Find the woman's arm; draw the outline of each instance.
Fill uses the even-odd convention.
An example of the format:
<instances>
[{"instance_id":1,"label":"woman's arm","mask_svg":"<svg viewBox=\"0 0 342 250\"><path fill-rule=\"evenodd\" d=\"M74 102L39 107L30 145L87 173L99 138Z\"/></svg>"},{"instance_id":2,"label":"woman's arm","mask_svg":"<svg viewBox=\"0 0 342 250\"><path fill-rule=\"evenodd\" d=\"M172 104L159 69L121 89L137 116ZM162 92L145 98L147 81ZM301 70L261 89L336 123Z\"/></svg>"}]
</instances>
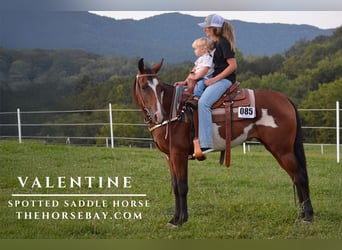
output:
<instances>
[{"instance_id":1,"label":"woman's arm","mask_svg":"<svg viewBox=\"0 0 342 250\"><path fill-rule=\"evenodd\" d=\"M205 85L208 86L213 84L220 80L225 78L234 72L237 68L237 63L235 58L228 58L227 60L228 66L219 74L214 77L209 79L205 81Z\"/></svg>"}]
</instances>

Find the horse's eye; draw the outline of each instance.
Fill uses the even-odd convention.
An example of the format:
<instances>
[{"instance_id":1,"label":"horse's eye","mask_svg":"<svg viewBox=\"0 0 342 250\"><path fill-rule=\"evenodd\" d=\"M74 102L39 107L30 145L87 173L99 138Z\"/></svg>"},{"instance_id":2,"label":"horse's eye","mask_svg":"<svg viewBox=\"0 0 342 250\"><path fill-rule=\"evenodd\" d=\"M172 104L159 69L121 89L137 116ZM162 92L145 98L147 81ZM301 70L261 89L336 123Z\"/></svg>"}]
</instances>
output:
<instances>
[{"instance_id":1,"label":"horse's eye","mask_svg":"<svg viewBox=\"0 0 342 250\"><path fill-rule=\"evenodd\" d=\"M146 90L148 88L148 84L144 84L141 86L142 90Z\"/></svg>"}]
</instances>

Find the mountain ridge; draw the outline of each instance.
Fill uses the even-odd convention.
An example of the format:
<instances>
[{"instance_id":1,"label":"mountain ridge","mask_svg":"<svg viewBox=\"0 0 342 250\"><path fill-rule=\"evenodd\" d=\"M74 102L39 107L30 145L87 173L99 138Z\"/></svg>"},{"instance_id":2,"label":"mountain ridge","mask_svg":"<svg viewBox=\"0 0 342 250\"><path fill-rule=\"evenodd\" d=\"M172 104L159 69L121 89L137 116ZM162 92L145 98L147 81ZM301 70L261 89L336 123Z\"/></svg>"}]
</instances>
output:
<instances>
[{"instance_id":1,"label":"mountain ridge","mask_svg":"<svg viewBox=\"0 0 342 250\"><path fill-rule=\"evenodd\" d=\"M203 17L196 17L175 12L158 15L140 20L127 19L119 20L112 18L100 16L87 12L41 11L43 12L1 12L0 33L0 47L12 49L32 49L36 48L49 49L61 49L70 48L79 49L105 56L144 57L153 62L164 58L169 62L177 63L194 59L193 51L191 47L192 41L197 38L205 35L202 29L196 24L203 21ZM279 53L283 53L299 40L310 40L320 35L331 35L334 29L320 29L310 25L272 24L264 24L247 22L236 20L230 20L234 27L236 35L237 47L244 55L269 56Z\"/></svg>"}]
</instances>

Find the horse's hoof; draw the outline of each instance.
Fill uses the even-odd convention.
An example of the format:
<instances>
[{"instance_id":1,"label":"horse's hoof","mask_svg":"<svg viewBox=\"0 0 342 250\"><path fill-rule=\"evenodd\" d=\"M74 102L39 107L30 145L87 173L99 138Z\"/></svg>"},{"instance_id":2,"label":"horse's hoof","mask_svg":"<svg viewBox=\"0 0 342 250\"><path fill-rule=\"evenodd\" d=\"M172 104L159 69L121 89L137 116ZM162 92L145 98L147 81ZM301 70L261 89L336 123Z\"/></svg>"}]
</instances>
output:
<instances>
[{"instance_id":1,"label":"horse's hoof","mask_svg":"<svg viewBox=\"0 0 342 250\"><path fill-rule=\"evenodd\" d=\"M307 218L309 217L299 217L295 220L299 223L301 223L309 225L313 223L313 218L311 217Z\"/></svg>"},{"instance_id":2,"label":"horse's hoof","mask_svg":"<svg viewBox=\"0 0 342 250\"><path fill-rule=\"evenodd\" d=\"M311 218L303 218L302 222L305 224L312 224L313 223L313 219Z\"/></svg>"},{"instance_id":3,"label":"horse's hoof","mask_svg":"<svg viewBox=\"0 0 342 250\"><path fill-rule=\"evenodd\" d=\"M173 224L169 222L169 223L166 224L167 227L171 229L175 229L179 227L178 225Z\"/></svg>"}]
</instances>

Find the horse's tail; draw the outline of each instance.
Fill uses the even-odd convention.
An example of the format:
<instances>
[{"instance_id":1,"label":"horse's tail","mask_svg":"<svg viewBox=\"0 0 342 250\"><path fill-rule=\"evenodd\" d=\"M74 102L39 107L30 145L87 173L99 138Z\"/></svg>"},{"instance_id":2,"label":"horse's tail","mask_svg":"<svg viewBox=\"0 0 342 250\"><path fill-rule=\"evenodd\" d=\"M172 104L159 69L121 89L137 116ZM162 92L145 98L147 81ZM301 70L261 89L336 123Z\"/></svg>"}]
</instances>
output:
<instances>
[{"instance_id":1,"label":"horse's tail","mask_svg":"<svg viewBox=\"0 0 342 250\"><path fill-rule=\"evenodd\" d=\"M303 138L301 122L298 111L296 107L293 103L294 102L290 101L292 105L294 108L296 115L296 125L297 123L296 131L296 135L294 145L294 153L296 157L299 166L298 170L300 174L301 177L307 180L308 179L307 172L306 156L305 154L303 142Z\"/></svg>"}]
</instances>

